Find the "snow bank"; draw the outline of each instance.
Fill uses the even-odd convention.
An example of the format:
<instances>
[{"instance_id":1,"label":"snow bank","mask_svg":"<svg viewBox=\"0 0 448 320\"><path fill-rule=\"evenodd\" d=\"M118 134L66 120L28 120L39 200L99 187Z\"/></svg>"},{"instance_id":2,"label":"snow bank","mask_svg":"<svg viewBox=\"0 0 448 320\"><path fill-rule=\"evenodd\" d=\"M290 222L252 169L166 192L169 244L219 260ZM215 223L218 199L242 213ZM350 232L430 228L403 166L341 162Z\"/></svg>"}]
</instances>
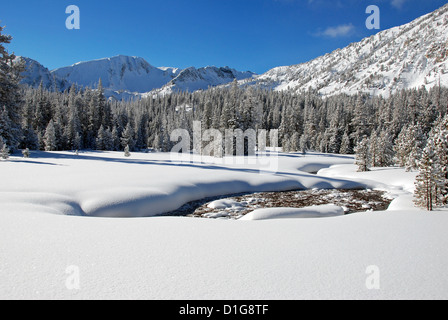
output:
<instances>
[{"instance_id":1,"label":"snow bank","mask_svg":"<svg viewBox=\"0 0 448 320\"><path fill-rule=\"evenodd\" d=\"M176 210L186 203L211 197L249 192L280 191L316 188L357 188L365 186L355 181L329 177L320 177L298 170L297 167L306 167L308 163L318 164L327 167L335 163L350 163L353 158L339 157L327 157L317 154L311 154L306 156L281 154L276 158L278 170L274 172L263 171L261 167L250 163L250 156L239 163L226 163L212 158L210 163L202 161L208 159L193 157L190 162L172 161L170 153L133 153L131 158L125 158L121 152L85 152L77 156L69 152L33 152L30 159L26 160L12 156L10 161L2 161L0 168L0 173L5 183L0 186L0 212L9 211L13 203L27 203L32 211L33 205L43 208L48 208L47 212L65 215L76 215L102 217L149 217Z\"/></svg>"},{"instance_id":2,"label":"snow bank","mask_svg":"<svg viewBox=\"0 0 448 320\"><path fill-rule=\"evenodd\" d=\"M225 209L235 207L241 207L242 205L242 204L234 200L226 199L222 199L214 201L213 201L208 204L207 207L213 209Z\"/></svg>"},{"instance_id":3,"label":"snow bank","mask_svg":"<svg viewBox=\"0 0 448 320\"><path fill-rule=\"evenodd\" d=\"M334 205L321 205L323 206L318 206L299 208L275 208L257 209L241 218L238 220L259 220L280 219L303 218L317 218L339 216L344 215L344 208Z\"/></svg>"}]
</instances>

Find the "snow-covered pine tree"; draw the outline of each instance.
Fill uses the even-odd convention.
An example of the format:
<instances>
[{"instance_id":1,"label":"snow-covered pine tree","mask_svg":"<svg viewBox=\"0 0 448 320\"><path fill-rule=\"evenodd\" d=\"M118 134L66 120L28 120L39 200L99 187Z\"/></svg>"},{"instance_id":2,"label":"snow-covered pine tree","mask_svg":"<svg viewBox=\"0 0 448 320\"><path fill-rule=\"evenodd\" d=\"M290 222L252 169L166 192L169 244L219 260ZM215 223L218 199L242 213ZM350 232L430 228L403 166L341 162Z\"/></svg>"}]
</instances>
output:
<instances>
[{"instance_id":1,"label":"snow-covered pine tree","mask_svg":"<svg viewBox=\"0 0 448 320\"><path fill-rule=\"evenodd\" d=\"M446 205L448 202L448 114L445 118L438 122L437 124L430 133L428 141L429 140L433 141L434 145L434 162L436 162L441 172L439 189L437 193L437 201L439 205Z\"/></svg>"},{"instance_id":2,"label":"snow-covered pine tree","mask_svg":"<svg viewBox=\"0 0 448 320\"><path fill-rule=\"evenodd\" d=\"M302 134L301 138L300 136L299 147L300 149L298 150L304 154L309 150L309 140L307 135L306 134Z\"/></svg>"},{"instance_id":3,"label":"snow-covered pine tree","mask_svg":"<svg viewBox=\"0 0 448 320\"><path fill-rule=\"evenodd\" d=\"M22 150L22 154L24 158L30 158L30 151L27 147L26 149Z\"/></svg>"},{"instance_id":4,"label":"snow-covered pine tree","mask_svg":"<svg viewBox=\"0 0 448 320\"><path fill-rule=\"evenodd\" d=\"M382 130L378 138L378 159L377 157L379 167L385 167L392 166L394 162L393 137L392 139L392 136L388 130Z\"/></svg>"},{"instance_id":5,"label":"snow-covered pine tree","mask_svg":"<svg viewBox=\"0 0 448 320\"><path fill-rule=\"evenodd\" d=\"M395 142L394 149L394 150L396 157L396 161L397 165L401 167L405 167L407 159L408 156L410 152L407 139L409 135L409 126L404 126L406 127L403 127L398 136Z\"/></svg>"},{"instance_id":6,"label":"snow-covered pine tree","mask_svg":"<svg viewBox=\"0 0 448 320\"><path fill-rule=\"evenodd\" d=\"M131 156L130 151L130 149L128 145L126 147L125 145L124 151L124 155L125 157L129 157Z\"/></svg>"},{"instance_id":7,"label":"snow-covered pine tree","mask_svg":"<svg viewBox=\"0 0 448 320\"><path fill-rule=\"evenodd\" d=\"M23 71L24 67L23 63L12 63L16 56L13 54L9 54L3 44L9 44L13 40L11 36L2 34L3 29L0 25L0 108L2 108L2 118L7 116L8 120L8 126L1 128L0 136L12 151L16 150L20 143L22 137L21 120L21 95L19 87L20 78L20 72Z\"/></svg>"},{"instance_id":8,"label":"snow-covered pine tree","mask_svg":"<svg viewBox=\"0 0 448 320\"><path fill-rule=\"evenodd\" d=\"M7 145L2 137L0 135L0 156L3 160L7 160L9 157L10 151Z\"/></svg>"},{"instance_id":9,"label":"snow-covered pine tree","mask_svg":"<svg viewBox=\"0 0 448 320\"><path fill-rule=\"evenodd\" d=\"M76 150L81 148L82 137L82 130L79 112L80 107L75 85L73 84L70 89L69 93L68 102L68 121L67 125L65 129L65 133L67 137L69 146L71 149Z\"/></svg>"},{"instance_id":10,"label":"snow-covered pine tree","mask_svg":"<svg viewBox=\"0 0 448 320\"><path fill-rule=\"evenodd\" d=\"M300 139L299 134L298 132L294 132L294 133L291 137L289 143L289 148L291 152L298 152L300 149Z\"/></svg>"},{"instance_id":11,"label":"snow-covered pine tree","mask_svg":"<svg viewBox=\"0 0 448 320\"><path fill-rule=\"evenodd\" d=\"M435 158L435 148L433 140L429 138L427 145L423 151L421 160L419 162L419 173L417 176L415 184L414 201L416 206L424 208L431 212L438 202L438 195L442 181L442 172L440 167Z\"/></svg>"},{"instance_id":12,"label":"snow-covered pine tree","mask_svg":"<svg viewBox=\"0 0 448 320\"><path fill-rule=\"evenodd\" d=\"M426 140L421 128L419 124L415 125L409 125L404 127L401 131L396 141L394 148L397 160L397 164L402 167L405 167L407 171L414 170L418 168L418 161L421 157L422 151Z\"/></svg>"},{"instance_id":13,"label":"snow-covered pine tree","mask_svg":"<svg viewBox=\"0 0 448 320\"><path fill-rule=\"evenodd\" d=\"M134 148L135 141L133 137L134 137L134 130L131 125L129 121L128 123L125 130L123 131L121 139L121 143L123 148L127 147L131 150L135 149Z\"/></svg>"},{"instance_id":14,"label":"snow-covered pine tree","mask_svg":"<svg viewBox=\"0 0 448 320\"><path fill-rule=\"evenodd\" d=\"M356 101L353 113L353 117L351 121L351 126L355 129L351 137L354 142L354 144L358 144L364 137L369 135L369 128L370 128L368 107L369 107L365 100L365 97L360 93L356 96Z\"/></svg>"},{"instance_id":15,"label":"snow-covered pine tree","mask_svg":"<svg viewBox=\"0 0 448 320\"><path fill-rule=\"evenodd\" d=\"M411 127L410 136L408 136L408 140L410 144L410 149L405 166L407 171L415 170L418 169L418 161L421 157L423 148L424 148L426 137L424 136L420 123Z\"/></svg>"},{"instance_id":16,"label":"snow-covered pine tree","mask_svg":"<svg viewBox=\"0 0 448 320\"><path fill-rule=\"evenodd\" d=\"M341 139L341 144L339 152L341 154L352 154L353 152L353 148L352 150L350 138L348 133L348 129L346 129Z\"/></svg>"},{"instance_id":17,"label":"snow-covered pine tree","mask_svg":"<svg viewBox=\"0 0 448 320\"><path fill-rule=\"evenodd\" d=\"M378 167L380 166L379 162L380 154L378 137L377 132L376 130L373 130L370 137L370 144L369 148L370 158L370 165L373 167Z\"/></svg>"},{"instance_id":18,"label":"snow-covered pine tree","mask_svg":"<svg viewBox=\"0 0 448 320\"><path fill-rule=\"evenodd\" d=\"M369 146L369 142L370 144L369 138L365 137L361 140L360 140L354 150L356 155L355 162L355 163L358 167L358 172L364 172L369 171L369 168L368 168L370 161Z\"/></svg>"},{"instance_id":19,"label":"snow-covered pine tree","mask_svg":"<svg viewBox=\"0 0 448 320\"><path fill-rule=\"evenodd\" d=\"M105 145L106 136L106 132L103 126L104 125L101 125L99 130L98 131L96 141L96 149L99 150L107 150L106 146Z\"/></svg>"},{"instance_id":20,"label":"snow-covered pine tree","mask_svg":"<svg viewBox=\"0 0 448 320\"><path fill-rule=\"evenodd\" d=\"M119 132L116 126L114 126L111 133L111 142L112 146L111 149L112 151L116 151L120 150L121 143L120 136Z\"/></svg>"},{"instance_id":21,"label":"snow-covered pine tree","mask_svg":"<svg viewBox=\"0 0 448 320\"><path fill-rule=\"evenodd\" d=\"M57 148L56 137L55 129L53 120L50 120L50 121L46 129L44 138L45 146L45 151L56 151Z\"/></svg>"}]
</instances>

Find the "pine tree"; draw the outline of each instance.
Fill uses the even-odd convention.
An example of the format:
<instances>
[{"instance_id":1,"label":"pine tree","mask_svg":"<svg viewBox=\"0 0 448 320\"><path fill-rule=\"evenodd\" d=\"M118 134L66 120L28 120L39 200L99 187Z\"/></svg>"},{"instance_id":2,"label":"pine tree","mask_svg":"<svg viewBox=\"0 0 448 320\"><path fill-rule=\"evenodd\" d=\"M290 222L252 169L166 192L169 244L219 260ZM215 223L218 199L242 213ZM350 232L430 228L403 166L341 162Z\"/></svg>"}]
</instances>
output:
<instances>
[{"instance_id":1,"label":"pine tree","mask_svg":"<svg viewBox=\"0 0 448 320\"><path fill-rule=\"evenodd\" d=\"M350 125L354 128L354 132L352 134L352 138L355 144L358 144L362 140L364 136L369 135L369 129L370 125L369 120L370 118L368 110L368 105L365 100L362 94L358 94L354 109L354 114Z\"/></svg>"},{"instance_id":2,"label":"pine tree","mask_svg":"<svg viewBox=\"0 0 448 320\"><path fill-rule=\"evenodd\" d=\"M421 160L419 162L419 168L420 172L417 177L415 184L414 203L419 207L426 208L426 210L431 211L437 205L438 195L441 185L442 172L439 166L435 160L435 147L433 141L429 140L427 145L423 152Z\"/></svg>"},{"instance_id":3,"label":"pine tree","mask_svg":"<svg viewBox=\"0 0 448 320\"><path fill-rule=\"evenodd\" d=\"M56 140L56 136L54 124L53 120L51 120L48 125L46 129L44 138L45 146L45 151L56 151L57 147Z\"/></svg>"},{"instance_id":4,"label":"pine tree","mask_svg":"<svg viewBox=\"0 0 448 320\"><path fill-rule=\"evenodd\" d=\"M11 120L10 120L6 106L1 107L3 108L0 107L0 138L7 143L7 141L11 141L13 138L11 130Z\"/></svg>"},{"instance_id":5,"label":"pine tree","mask_svg":"<svg viewBox=\"0 0 448 320\"><path fill-rule=\"evenodd\" d=\"M403 128L400 133L397 139L394 149L396 154L398 165L402 167L405 167L407 171L413 170L418 168L418 161L421 157L422 151L424 144L425 138L422 132L420 125L410 125Z\"/></svg>"},{"instance_id":6,"label":"pine tree","mask_svg":"<svg viewBox=\"0 0 448 320\"><path fill-rule=\"evenodd\" d=\"M0 156L3 160L7 160L9 158L10 150L7 145L3 138L1 136L0 139Z\"/></svg>"},{"instance_id":7,"label":"pine tree","mask_svg":"<svg viewBox=\"0 0 448 320\"><path fill-rule=\"evenodd\" d=\"M135 142L133 137L134 135L134 131L130 123L128 123L125 130L123 132L121 138L121 144L123 148L127 147L131 149L129 150L133 150L134 148Z\"/></svg>"},{"instance_id":8,"label":"pine tree","mask_svg":"<svg viewBox=\"0 0 448 320\"><path fill-rule=\"evenodd\" d=\"M407 139L410 143L409 148L410 149L405 166L407 171L415 170L418 169L418 161L421 157L425 142L426 139L422 131L420 124L411 127L410 134Z\"/></svg>"},{"instance_id":9,"label":"pine tree","mask_svg":"<svg viewBox=\"0 0 448 320\"><path fill-rule=\"evenodd\" d=\"M291 138L289 142L289 147L290 151L294 152L298 152L300 149L300 139L299 134L298 132L294 132L294 133L291 137Z\"/></svg>"},{"instance_id":10,"label":"pine tree","mask_svg":"<svg viewBox=\"0 0 448 320\"><path fill-rule=\"evenodd\" d=\"M379 136L378 139L378 155L377 159L379 168L380 167L385 167L392 166L394 162L394 157L393 142L392 135L387 131L382 131Z\"/></svg>"},{"instance_id":11,"label":"pine tree","mask_svg":"<svg viewBox=\"0 0 448 320\"><path fill-rule=\"evenodd\" d=\"M27 147L26 149L22 150L22 154L24 158L29 158L30 156L30 151Z\"/></svg>"},{"instance_id":12,"label":"pine tree","mask_svg":"<svg viewBox=\"0 0 448 320\"><path fill-rule=\"evenodd\" d=\"M380 167L380 156L379 141L376 130L373 130L369 140L370 140L369 153L370 151L370 165L373 167Z\"/></svg>"},{"instance_id":13,"label":"pine tree","mask_svg":"<svg viewBox=\"0 0 448 320\"><path fill-rule=\"evenodd\" d=\"M439 205L446 205L448 202L448 115L441 121L439 121L430 133L428 143L434 143L434 158L433 160L437 165L441 172L440 177L440 185L437 194L437 201Z\"/></svg>"},{"instance_id":14,"label":"pine tree","mask_svg":"<svg viewBox=\"0 0 448 320\"><path fill-rule=\"evenodd\" d=\"M111 143L112 147L111 149L112 151L116 151L120 150L121 141L120 138L119 132L116 126L114 126L111 133Z\"/></svg>"},{"instance_id":15,"label":"pine tree","mask_svg":"<svg viewBox=\"0 0 448 320\"><path fill-rule=\"evenodd\" d=\"M96 149L99 150L107 150L106 146L105 145L106 136L106 132L104 129L103 125L101 125L99 130L98 131L96 141Z\"/></svg>"},{"instance_id":16,"label":"pine tree","mask_svg":"<svg viewBox=\"0 0 448 320\"><path fill-rule=\"evenodd\" d=\"M82 139L81 137L82 133L82 129L81 124L79 113L79 103L77 98L76 89L75 85L73 84L70 89L69 93L68 102L68 121L67 126L65 130L68 141L69 147L74 150L81 149L81 144Z\"/></svg>"},{"instance_id":17,"label":"pine tree","mask_svg":"<svg viewBox=\"0 0 448 320\"><path fill-rule=\"evenodd\" d=\"M13 40L11 36L2 34L3 29L0 25L0 99L1 117L7 117L8 121L8 125L0 129L0 136L12 151L16 150L20 143L22 137L21 122L21 95L19 87L20 77L20 73L24 68L24 63L13 63L15 56L14 54L9 54L5 49L4 44L9 44Z\"/></svg>"},{"instance_id":18,"label":"pine tree","mask_svg":"<svg viewBox=\"0 0 448 320\"><path fill-rule=\"evenodd\" d=\"M309 139L307 135L305 134L303 134L300 138L299 144L300 150L304 155L309 149Z\"/></svg>"},{"instance_id":19,"label":"pine tree","mask_svg":"<svg viewBox=\"0 0 448 320\"><path fill-rule=\"evenodd\" d=\"M358 167L358 172L364 172L369 171L368 167L370 162L369 147L369 139L365 136L357 145L354 151L355 151L356 156L355 161L355 163Z\"/></svg>"},{"instance_id":20,"label":"pine tree","mask_svg":"<svg viewBox=\"0 0 448 320\"><path fill-rule=\"evenodd\" d=\"M129 157L131 156L130 152L129 148L130 150L129 146L126 146L124 149L124 153L125 157Z\"/></svg>"},{"instance_id":21,"label":"pine tree","mask_svg":"<svg viewBox=\"0 0 448 320\"><path fill-rule=\"evenodd\" d=\"M351 143L350 138L346 130L344 133L344 135L342 137L341 144L339 152L341 154L352 154L353 152L353 151L351 147Z\"/></svg>"}]
</instances>

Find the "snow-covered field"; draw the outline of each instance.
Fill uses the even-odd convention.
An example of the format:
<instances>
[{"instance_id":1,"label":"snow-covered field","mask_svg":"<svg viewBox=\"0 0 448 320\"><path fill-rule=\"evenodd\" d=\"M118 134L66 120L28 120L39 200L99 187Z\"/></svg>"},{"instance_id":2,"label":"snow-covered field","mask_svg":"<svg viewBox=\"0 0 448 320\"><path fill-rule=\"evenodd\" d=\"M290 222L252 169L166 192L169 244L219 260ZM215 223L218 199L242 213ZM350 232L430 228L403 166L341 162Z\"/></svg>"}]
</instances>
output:
<instances>
[{"instance_id":1,"label":"snow-covered field","mask_svg":"<svg viewBox=\"0 0 448 320\"><path fill-rule=\"evenodd\" d=\"M448 209L429 213L412 208L412 192L415 175L398 168L382 168L366 173L356 173L352 157L316 154L301 155L279 154L277 171L269 173L253 164L232 164L189 162L171 162L171 155L162 153L134 154L126 159L122 153L101 153L37 152L29 159L14 157L0 164L0 299L218 299L416 299L448 298L448 276L445 270L448 262L446 229L448 225ZM256 221L203 219L173 217L150 217L165 212L175 210L187 202L213 196L242 192L275 191L305 188L354 188L359 187L386 190L396 198L388 211L359 213L343 216L339 208L330 206L292 210L285 208L251 214Z\"/></svg>"}]
</instances>

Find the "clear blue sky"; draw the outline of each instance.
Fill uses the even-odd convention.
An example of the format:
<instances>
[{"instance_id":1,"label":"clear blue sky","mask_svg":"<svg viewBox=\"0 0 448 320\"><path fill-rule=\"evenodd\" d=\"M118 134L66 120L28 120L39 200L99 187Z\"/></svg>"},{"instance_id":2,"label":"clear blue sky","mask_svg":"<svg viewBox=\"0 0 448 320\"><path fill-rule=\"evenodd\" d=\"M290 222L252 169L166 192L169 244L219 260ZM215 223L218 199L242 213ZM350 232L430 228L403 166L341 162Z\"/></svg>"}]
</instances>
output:
<instances>
[{"instance_id":1,"label":"clear blue sky","mask_svg":"<svg viewBox=\"0 0 448 320\"><path fill-rule=\"evenodd\" d=\"M210 65L225 66L262 73L274 67L304 62L378 32L364 27L367 16L365 12L368 5L377 5L381 10L381 30L409 22L444 5L447 0L149 0L141 1L95 0L15 0L2 3L0 11L0 24L7 27L4 32L15 37L8 49L19 55L26 56L37 60L50 69L73 64L77 62L113 56L120 54L144 57L153 66L170 66L184 68L190 66L200 67ZM68 16L65 12L66 6L76 4L81 11L81 30L66 30L65 21Z\"/></svg>"}]
</instances>

